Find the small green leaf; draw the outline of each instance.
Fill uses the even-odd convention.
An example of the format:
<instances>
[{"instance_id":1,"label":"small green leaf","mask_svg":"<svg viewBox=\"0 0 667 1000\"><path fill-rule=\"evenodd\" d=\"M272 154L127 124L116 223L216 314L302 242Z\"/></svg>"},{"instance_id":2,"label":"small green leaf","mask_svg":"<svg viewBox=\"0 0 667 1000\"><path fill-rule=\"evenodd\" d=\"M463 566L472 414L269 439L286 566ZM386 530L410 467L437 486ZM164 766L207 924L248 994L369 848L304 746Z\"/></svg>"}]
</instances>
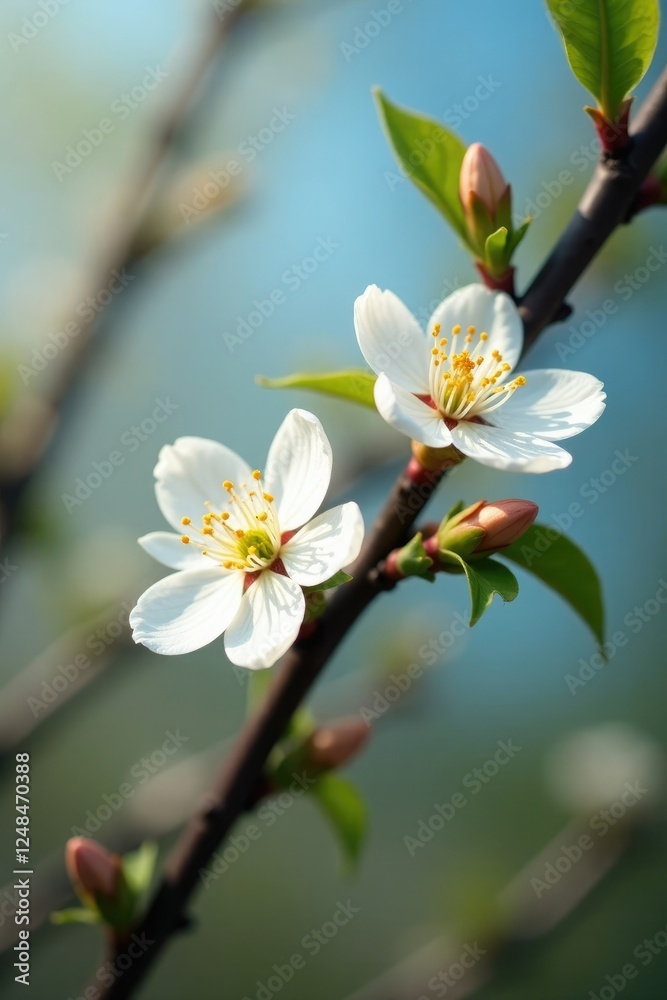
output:
<instances>
[{"instance_id":1,"label":"small green leaf","mask_svg":"<svg viewBox=\"0 0 667 1000\"><path fill-rule=\"evenodd\" d=\"M357 863L367 834L367 810L363 799L357 788L347 780L334 773L327 773L320 776L309 791L333 826L338 838L342 853L343 868L347 871L353 870Z\"/></svg>"},{"instance_id":2,"label":"small green leaf","mask_svg":"<svg viewBox=\"0 0 667 1000\"><path fill-rule=\"evenodd\" d=\"M511 255L511 238L507 228L501 227L486 238L485 242L484 255L485 260L490 267L492 273L503 274L507 269Z\"/></svg>"},{"instance_id":3,"label":"small green leaf","mask_svg":"<svg viewBox=\"0 0 667 1000\"><path fill-rule=\"evenodd\" d=\"M302 588L305 595L328 590L339 586L351 581L353 577L341 570L327 580L320 584L311 586L305 586Z\"/></svg>"},{"instance_id":4,"label":"small green leaf","mask_svg":"<svg viewBox=\"0 0 667 1000\"><path fill-rule=\"evenodd\" d=\"M471 610L470 627L474 626L491 604L495 593L499 594L505 602L513 601L518 594L518 582L512 572L504 565L489 558L476 560L473 567L455 553L451 553L462 568L466 575L469 587L471 599Z\"/></svg>"},{"instance_id":5,"label":"small green leaf","mask_svg":"<svg viewBox=\"0 0 667 1000\"><path fill-rule=\"evenodd\" d=\"M123 869L126 881L132 893L138 898L144 895L148 890L153 877L158 854L158 846L155 842L145 841L136 851L123 855Z\"/></svg>"},{"instance_id":6,"label":"small green leaf","mask_svg":"<svg viewBox=\"0 0 667 1000\"><path fill-rule=\"evenodd\" d=\"M594 567L588 558L576 544L561 533L555 537L553 528L533 524L516 543L502 551L501 555L511 560L533 574L558 593L589 626L601 645L604 639L604 607L600 580Z\"/></svg>"},{"instance_id":7,"label":"small green leaf","mask_svg":"<svg viewBox=\"0 0 667 1000\"><path fill-rule=\"evenodd\" d=\"M79 908L71 908L59 911L55 911L51 913L50 918L51 923L58 925L64 925L73 923L94 924L98 924L102 921L99 914L88 908L81 907Z\"/></svg>"},{"instance_id":8,"label":"small green leaf","mask_svg":"<svg viewBox=\"0 0 667 1000\"><path fill-rule=\"evenodd\" d=\"M350 401L375 409L374 395L375 375L360 369L352 369L345 371L326 373L297 373L280 378L271 379L260 375L256 377L257 384L269 388L304 388Z\"/></svg>"},{"instance_id":9,"label":"small green leaf","mask_svg":"<svg viewBox=\"0 0 667 1000\"><path fill-rule=\"evenodd\" d=\"M396 566L405 577L413 576L420 577L431 582L435 582L435 574L431 571L433 564L433 559L428 556L424 547L422 533L418 532L397 554Z\"/></svg>"},{"instance_id":10,"label":"small green leaf","mask_svg":"<svg viewBox=\"0 0 667 1000\"><path fill-rule=\"evenodd\" d=\"M596 99L607 120L614 122L618 120L624 100L643 77L652 59L657 43L660 12L658 0L547 0L547 6L562 36L568 61L575 77Z\"/></svg>"},{"instance_id":11,"label":"small green leaf","mask_svg":"<svg viewBox=\"0 0 667 1000\"><path fill-rule=\"evenodd\" d=\"M454 133L435 120L394 104L377 88L375 95L382 124L397 159L407 175L443 215L465 243L469 245L468 233L463 208L459 196L459 181L462 162L466 151L466 146Z\"/></svg>"}]
</instances>

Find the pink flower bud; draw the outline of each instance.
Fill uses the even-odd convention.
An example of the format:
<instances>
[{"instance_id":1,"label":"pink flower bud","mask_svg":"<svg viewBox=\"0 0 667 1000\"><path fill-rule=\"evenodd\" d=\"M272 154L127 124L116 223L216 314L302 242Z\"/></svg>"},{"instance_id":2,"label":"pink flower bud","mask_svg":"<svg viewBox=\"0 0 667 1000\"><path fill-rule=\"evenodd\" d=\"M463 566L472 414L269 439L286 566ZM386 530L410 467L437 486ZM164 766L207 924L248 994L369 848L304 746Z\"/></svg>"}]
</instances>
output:
<instances>
[{"instance_id":1,"label":"pink flower bud","mask_svg":"<svg viewBox=\"0 0 667 1000\"><path fill-rule=\"evenodd\" d=\"M460 175L460 184L459 189L461 201L466 211L471 209L471 201L473 194L483 202L491 216L495 217L500 202L507 190L507 184L494 158L482 144L474 143L468 147L463 159Z\"/></svg>"},{"instance_id":2,"label":"pink flower bud","mask_svg":"<svg viewBox=\"0 0 667 1000\"><path fill-rule=\"evenodd\" d=\"M308 764L318 770L330 770L340 767L357 754L370 736L371 729L363 720L354 718L346 718L316 731L310 738L308 748Z\"/></svg>"},{"instance_id":3,"label":"pink flower bud","mask_svg":"<svg viewBox=\"0 0 667 1000\"><path fill-rule=\"evenodd\" d=\"M508 499L485 504L480 507L460 524L469 527L481 528L486 532L475 550L475 554L494 551L508 546L519 539L535 520L538 512L538 506L529 501L518 499Z\"/></svg>"},{"instance_id":4,"label":"pink flower bud","mask_svg":"<svg viewBox=\"0 0 667 1000\"><path fill-rule=\"evenodd\" d=\"M99 894L111 899L116 894L122 870L122 863L119 856L111 853L94 841L83 837L76 837L68 840L65 855L66 865L70 879L77 890L94 897Z\"/></svg>"}]
</instances>

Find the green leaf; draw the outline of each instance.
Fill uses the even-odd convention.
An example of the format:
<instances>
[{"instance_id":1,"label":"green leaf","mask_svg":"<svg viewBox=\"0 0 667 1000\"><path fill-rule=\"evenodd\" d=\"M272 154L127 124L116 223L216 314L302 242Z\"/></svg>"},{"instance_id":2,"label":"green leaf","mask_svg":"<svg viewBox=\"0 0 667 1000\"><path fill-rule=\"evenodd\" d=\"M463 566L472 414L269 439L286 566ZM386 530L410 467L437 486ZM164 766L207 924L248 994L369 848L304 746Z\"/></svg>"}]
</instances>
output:
<instances>
[{"instance_id":1,"label":"green leaf","mask_svg":"<svg viewBox=\"0 0 667 1000\"><path fill-rule=\"evenodd\" d=\"M555 536L553 528L533 524L516 543L502 551L501 555L511 560L533 574L558 593L589 626L601 645L604 639L604 607L600 580L594 566L578 546L562 534Z\"/></svg>"},{"instance_id":2,"label":"green leaf","mask_svg":"<svg viewBox=\"0 0 667 1000\"><path fill-rule=\"evenodd\" d=\"M309 792L315 799L326 816L333 826L338 838L342 853L343 869L349 872L356 866L367 834L367 812L364 800L358 790L347 780L334 773L327 773L320 776Z\"/></svg>"},{"instance_id":3,"label":"green leaf","mask_svg":"<svg viewBox=\"0 0 667 1000\"><path fill-rule=\"evenodd\" d=\"M562 36L568 61L577 80L593 94L608 121L617 121L625 98L643 77L652 59L657 43L659 20L659 0L547 0L547 6Z\"/></svg>"},{"instance_id":4,"label":"green leaf","mask_svg":"<svg viewBox=\"0 0 667 1000\"><path fill-rule=\"evenodd\" d=\"M436 207L468 246L469 242L464 212L459 196L459 180L462 163L467 147L454 133L435 120L394 104L378 88L374 92L381 122L398 161L406 174Z\"/></svg>"},{"instance_id":5,"label":"green leaf","mask_svg":"<svg viewBox=\"0 0 667 1000\"><path fill-rule=\"evenodd\" d=\"M123 870L127 884L137 899L145 894L148 890L153 877L158 854L158 846L155 842L145 841L136 851L123 855Z\"/></svg>"},{"instance_id":6,"label":"green leaf","mask_svg":"<svg viewBox=\"0 0 667 1000\"><path fill-rule=\"evenodd\" d=\"M495 593L499 594L505 602L513 601L518 594L518 582L513 574L506 566L489 558L476 560L473 567L455 553L451 553L461 566L466 575L469 587L471 599L471 610L470 627L474 626L491 604Z\"/></svg>"},{"instance_id":7,"label":"green leaf","mask_svg":"<svg viewBox=\"0 0 667 1000\"><path fill-rule=\"evenodd\" d=\"M344 371L327 373L297 373L280 378L271 379L260 375L256 377L257 384L269 388L303 388L351 401L374 409L375 405L373 392L376 379L375 375L360 369L352 369Z\"/></svg>"},{"instance_id":8,"label":"green leaf","mask_svg":"<svg viewBox=\"0 0 667 1000\"><path fill-rule=\"evenodd\" d=\"M79 908L71 908L52 912L50 916L51 923L58 925L64 925L73 923L94 924L99 924L101 921L100 915L88 908L81 907Z\"/></svg>"},{"instance_id":9,"label":"green leaf","mask_svg":"<svg viewBox=\"0 0 667 1000\"><path fill-rule=\"evenodd\" d=\"M353 577L341 570L319 585L305 586L302 588L305 595L328 590L339 586L351 581Z\"/></svg>"}]
</instances>

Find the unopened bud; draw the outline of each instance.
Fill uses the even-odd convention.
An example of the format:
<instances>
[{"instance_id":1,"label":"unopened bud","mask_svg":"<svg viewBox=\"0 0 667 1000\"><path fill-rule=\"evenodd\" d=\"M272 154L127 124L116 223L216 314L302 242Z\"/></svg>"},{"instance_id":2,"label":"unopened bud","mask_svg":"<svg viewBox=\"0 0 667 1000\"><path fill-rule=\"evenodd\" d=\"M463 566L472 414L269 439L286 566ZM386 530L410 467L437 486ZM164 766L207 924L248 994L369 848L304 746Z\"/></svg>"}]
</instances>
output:
<instances>
[{"instance_id":1,"label":"unopened bud","mask_svg":"<svg viewBox=\"0 0 667 1000\"><path fill-rule=\"evenodd\" d=\"M437 540L440 554L449 551L465 557L486 555L507 547L519 539L534 522L539 508L532 502L520 499L509 499L489 503L483 499L443 522L438 533Z\"/></svg>"},{"instance_id":2,"label":"unopened bud","mask_svg":"<svg viewBox=\"0 0 667 1000\"><path fill-rule=\"evenodd\" d=\"M317 771L325 771L339 768L346 763L358 753L370 736L371 729L363 720L354 718L346 718L318 730L310 737L307 747L308 761L308 766Z\"/></svg>"},{"instance_id":3,"label":"unopened bud","mask_svg":"<svg viewBox=\"0 0 667 1000\"><path fill-rule=\"evenodd\" d=\"M491 216L494 220L502 199L506 196L508 186L495 159L481 143L474 143L468 147L464 156L461 168L459 190L461 201L466 212L472 211L474 196L482 202Z\"/></svg>"},{"instance_id":4,"label":"unopened bud","mask_svg":"<svg viewBox=\"0 0 667 1000\"><path fill-rule=\"evenodd\" d=\"M122 862L119 856L111 853L95 841L82 837L77 837L67 840L65 859L69 876L77 892L95 898L100 895L112 900L117 893L122 877Z\"/></svg>"}]
</instances>

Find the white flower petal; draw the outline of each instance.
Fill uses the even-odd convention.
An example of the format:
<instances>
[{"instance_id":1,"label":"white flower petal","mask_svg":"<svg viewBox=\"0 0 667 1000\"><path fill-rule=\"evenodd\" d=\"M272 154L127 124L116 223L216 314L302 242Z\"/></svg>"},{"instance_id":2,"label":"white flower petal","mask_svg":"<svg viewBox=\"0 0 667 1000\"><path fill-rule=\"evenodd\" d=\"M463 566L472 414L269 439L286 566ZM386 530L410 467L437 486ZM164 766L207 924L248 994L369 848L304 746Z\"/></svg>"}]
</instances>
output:
<instances>
[{"instance_id":1,"label":"white flower petal","mask_svg":"<svg viewBox=\"0 0 667 1000\"><path fill-rule=\"evenodd\" d=\"M302 623L305 609L305 598L299 585L285 576L266 569L246 591L237 614L225 635L225 650L230 661L238 666L254 669L271 667L295 641Z\"/></svg>"},{"instance_id":2,"label":"white flower petal","mask_svg":"<svg viewBox=\"0 0 667 1000\"><path fill-rule=\"evenodd\" d=\"M292 409L278 430L269 450L265 475L265 487L274 497L281 531L295 530L305 524L320 507L328 489L331 475L332 459L331 446L319 420L306 410Z\"/></svg>"},{"instance_id":3,"label":"white flower petal","mask_svg":"<svg viewBox=\"0 0 667 1000\"><path fill-rule=\"evenodd\" d=\"M469 422L462 422L452 429L452 436L454 443L459 450L482 464L501 470L540 473L566 467L572 462L572 456L560 447L546 440L528 435L486 425Z\"/></svg>"},{"instance_id":4,"label":"white flower petal","mask_svg":"<svg viewBox=\"0 0 667 1000\"><path fill-rule=\"evenodd\" d=\"M578 434L594 423L604 411L606 395L603 391L603 383L587 373L555 369L546 369L525 372L526 384L513 392L509 400L490 414L489 419L494 425L514 431L520 431L550 440L561 440Z\"/></svg>"},{"instance_id":5,"label":"white flower petal","mask_svg":"<svg viewBox=\"0 0 667 1000\"><path fill-rule=\"evenodd\" d=\"M391 426L411 438L429 446L439 448L449 446L452 442L452 437L439 412L413 394L394 384L382 373L375 384L374 395L377 408L381 415Z\"/></svg>"},{"instance_id":6,"label":"white flower petal","mask_svg":"<svg viewBox=\"0 0 667 1000\"><path fill-rule=\"evenodd\" d=\"M431 346L417 320L400 299L390 291L383 291L372 284L355 302L354 313L355 328L360 349L370 367L378 374L386 373L392 382L409 391L419 394L428 393L429 350Z\"/></svg>"},{"instance_id":7,"label":"white flower petal","mask_svg":"<svg viewBox=\"0 0 667 1000\"><path fill-rule=\"evenodd\" d=\"M192 570L174 573L157 582L140 597L129 618L135 641L160 654L169 655L189 653L210 643L224 631L239 609L243 592L244 574L237 572L227 572L217 567L207 569Z\"/></svg>"},{"instance_id":8,"label":"white flower petal","mask_svg":"<svg viewBox=\"0 0 667 1000\"><path fill-rule=\"evenodd\" d=\"M139 538L138 542L147 553L164 565L174 569L199 569L207 567L203 560L201 550L191 545L184 544L181 540L181 536L168 532L159 531L147 534Z\"/></svg>"},{"instance_id":9,"label":"white flower petal","mask_svg":"<svg viewBox=\"0 0 667 1000\"><path fill-rule=\"evenodd\" d=\"M495 350L499 350L504 360L514 368L519 358L523 344L523 325L517 308L510 296L503 292L494 292L479 284L471 284L452 293L436 308L429 322L428 329L429 334L436 323L440 323L442 336L449 339L448 354L457 346L451 335L452 327L459 325L464 333L469 326L475 326L477 336L482 332L488 333L488 339L478 352L476 336L469 346L474 353L481 353L488 357ZM463 334L458 338L462 342Z\"/></svg>"},{"instance_id":10,"label":"white flower petal","mask_svg":"<svg viewBox=\"0 0 667 1000\"><path fill-rule=\"evenodd\" d=\"M163 514L172 527L181 530L181 517L188 516L197 524L205 512L204 503L208 500L217 508L227 498L222 489L222 481L229 480L235 483L246 480L252 471L245 461L230 449L215 441L196 437L180 437L174 444L162 447L154 473L157 481L155 488L158 503Z\"/></svg>"},{"instance_id":11,"label":"white flower petal","mask_svg":"<svg viewBox=\"0 0 667 1000\"><path fill-rule=\"evenodd\" d=\"M322 583L356 559L363 541L364 527L361 512L357 504L350 502L322 513L307 524L281 548L280 557L290 578L302 586L310 586Z\"/></svg>"}]
</instances>

